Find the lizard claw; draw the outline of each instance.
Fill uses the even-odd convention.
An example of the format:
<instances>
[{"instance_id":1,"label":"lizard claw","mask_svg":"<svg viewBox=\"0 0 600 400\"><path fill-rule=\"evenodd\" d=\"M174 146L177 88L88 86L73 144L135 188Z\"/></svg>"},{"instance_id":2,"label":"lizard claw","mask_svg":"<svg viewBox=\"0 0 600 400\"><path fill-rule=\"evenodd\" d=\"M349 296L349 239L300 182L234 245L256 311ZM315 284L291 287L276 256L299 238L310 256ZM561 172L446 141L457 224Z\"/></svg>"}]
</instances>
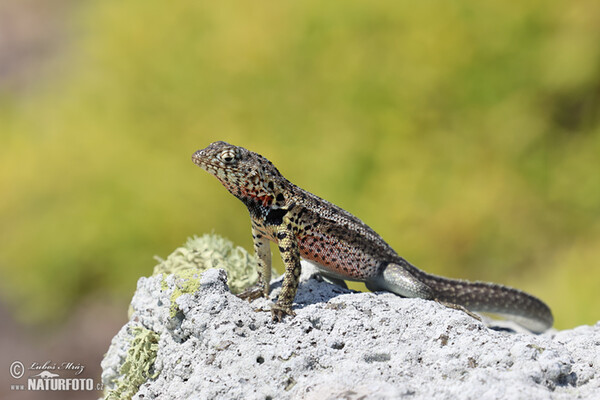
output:
<instances>
[{"instance_id":1,"label":"lizard claw","mask_svg":"<svg viewBox=\"0 0 600 400\"><path fill-rule=\"evenodd\" d=\"M247 299L248 301L252 301L261 297L267 297L264 293L264 289L263 287L259 285L255 285L238 294L237 297L241 299Z\"/></svg>"},{"instance_id":2,"label":"lizard claw","mask_svg":"<svg viewBox=\"0 0 600 400\"><path fill-rule=\"evenodd\" d=\"M442 305L449 308L458 310L463 312L475 319L481 322L482 322L482 318L478 315L472 312L466 308L464 306L448 302L442 301L435 299L433 300L435 301Z\"/></svg>"},{"instance_id":3,"label":"lizard claw","mask_svg":"<svg viewBox=\"0 0 600 400\"><path fill-rule=\"evenodd\" d=\"M288 315L292 317L296 315L294 311L291 309L291 305L285 306L274 304L271 309L271 313L272 319L275 322L281 322L286 315Z\"/></svg>"}]
</instances>

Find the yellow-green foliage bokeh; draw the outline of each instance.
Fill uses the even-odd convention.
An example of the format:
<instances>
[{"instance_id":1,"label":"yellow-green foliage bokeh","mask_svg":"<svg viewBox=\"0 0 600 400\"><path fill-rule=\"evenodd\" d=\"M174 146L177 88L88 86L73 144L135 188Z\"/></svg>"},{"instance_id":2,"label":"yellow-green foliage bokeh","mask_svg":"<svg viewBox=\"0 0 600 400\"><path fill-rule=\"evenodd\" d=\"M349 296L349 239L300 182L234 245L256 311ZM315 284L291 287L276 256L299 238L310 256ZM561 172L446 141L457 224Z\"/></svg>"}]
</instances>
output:
<instances>
[{"instance_id":1,"label":"yellow-green foliage bokeh","mask_svg":"<svg viewBox=\"0 0 600 400\"><path fill-rule=\"evenodd\" d=\"M243 205L189 160L192 152L216 140L225 140L268 156L291 181L353 212L377 230L401 255L427 271L458 277L497 281L528 290L545 299L555 311L558 328L598 321L600 274L600 3L594 0L513 2L493 1L320 1L232 2L89 0L71 12L69 44L55 73L31 83L25 92L0 94L0 265L2 296L24 321L54 321L65 315L83 296L100 292L129 297L139 276L151 274L154 254L165 256L192 235L213 231L251 249L248 217Z\"/></svg>"}]
</instances>

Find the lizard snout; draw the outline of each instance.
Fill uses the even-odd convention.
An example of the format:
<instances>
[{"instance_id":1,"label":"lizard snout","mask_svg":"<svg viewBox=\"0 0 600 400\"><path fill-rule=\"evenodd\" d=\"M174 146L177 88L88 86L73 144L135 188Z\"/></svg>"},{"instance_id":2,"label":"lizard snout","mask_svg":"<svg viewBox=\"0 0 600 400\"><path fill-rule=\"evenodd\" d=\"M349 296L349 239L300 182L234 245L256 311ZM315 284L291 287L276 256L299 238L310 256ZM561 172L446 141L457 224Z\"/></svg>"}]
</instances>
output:
<instances>
[{"instance_id":1,"label":"lizard snout","mask_svg":"<svg viewBox=\"0 0 600 400\"><path fill-rule=\"evenodd\" d=\"M202 150L198 150L192 154L192 160L195 164L200 166L204 157L204 149Z\"/></svg>"}]
</instances>

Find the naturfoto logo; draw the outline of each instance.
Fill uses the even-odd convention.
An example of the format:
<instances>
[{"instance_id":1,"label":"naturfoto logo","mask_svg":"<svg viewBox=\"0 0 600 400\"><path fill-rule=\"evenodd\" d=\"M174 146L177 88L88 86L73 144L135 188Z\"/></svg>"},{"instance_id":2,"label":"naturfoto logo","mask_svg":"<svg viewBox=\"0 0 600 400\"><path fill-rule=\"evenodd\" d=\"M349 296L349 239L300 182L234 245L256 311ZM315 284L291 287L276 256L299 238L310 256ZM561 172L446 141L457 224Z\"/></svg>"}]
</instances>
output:
<instances>
[{"instance_id":1,"label":"naturfoto logo","mask_svg":"<svg viewBox=\"0 0 600 400\"><path fill-rule=\"evenodd\" d=\"M97 383L91 378L77 377L85 371L85 366L79 363L67 362L57 363L50 361L43 362L45 363L35 362L30 363L27 369L35 374L29 376L26 383L22 382L11 384L11 390L20 391L26 390L33 391L91 391L104 389L102 383ZM14 361L10 367L10 374L15 379L21 379L25 374L26 369L24 364L20 361ZM65 374L72 375L69 377L60 376Z\"/></svg>"}]
</instances>

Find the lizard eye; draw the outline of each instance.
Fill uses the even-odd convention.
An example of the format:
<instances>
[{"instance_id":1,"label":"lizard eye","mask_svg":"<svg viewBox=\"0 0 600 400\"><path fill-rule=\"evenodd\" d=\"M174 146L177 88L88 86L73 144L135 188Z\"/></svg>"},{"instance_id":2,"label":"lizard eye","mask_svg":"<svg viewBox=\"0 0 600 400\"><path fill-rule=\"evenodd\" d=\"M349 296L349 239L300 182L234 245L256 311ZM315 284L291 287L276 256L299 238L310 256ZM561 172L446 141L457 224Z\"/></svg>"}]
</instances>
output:
<instances>
[{"instance_id":1,"label":"lizard eye","mask_svg":"<svg viewBox=\"0 0 600 400\"><path fill-rule=\"evenodd\" d=\"M219 158L223 161L228 164L233 162L235 159L235 152L232 150L228 150L230 149L226 150L225 150L219 154Z\"/></svg>"}]
</instances>

